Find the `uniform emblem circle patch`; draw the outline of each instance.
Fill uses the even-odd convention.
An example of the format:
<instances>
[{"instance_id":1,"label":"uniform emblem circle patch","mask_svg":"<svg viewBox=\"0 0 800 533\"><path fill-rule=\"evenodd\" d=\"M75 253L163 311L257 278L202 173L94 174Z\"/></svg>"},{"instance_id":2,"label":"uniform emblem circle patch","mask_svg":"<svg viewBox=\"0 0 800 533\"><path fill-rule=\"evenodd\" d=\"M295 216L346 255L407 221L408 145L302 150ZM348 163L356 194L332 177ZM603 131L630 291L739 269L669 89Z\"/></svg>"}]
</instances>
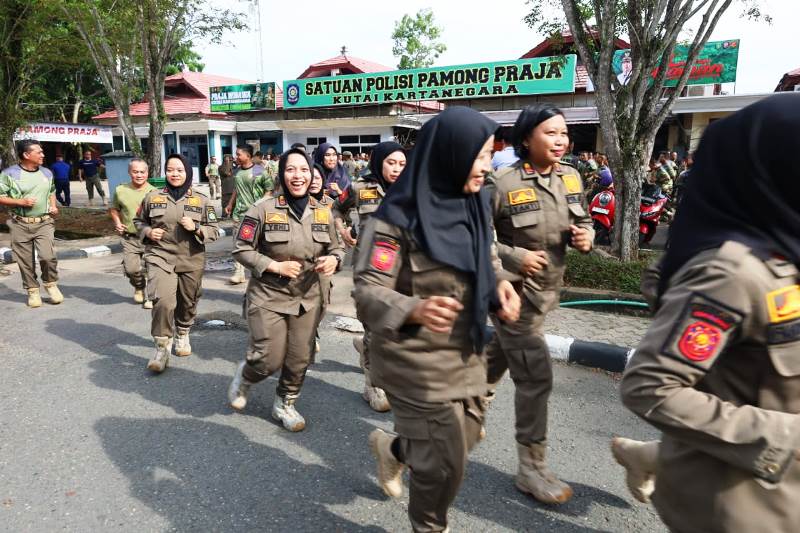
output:
<instances>
[{"instance_id":1,"label":"uniform emblem circle patch","mask_svg":"<svg viewBox=\"0 0 800 533\"><path fill-rule=\"evenodd\" d=\"M383 272L390 271L394 264L397 251L387 246L378 244L375 247L372 254L371 265L378 270Z\"/></svg>"},{"instance_id":2,"label":"uniform emblem circle patch","mask_svg":"<svg viewBox=\"0 0 800 533\"><path fill-rule=\"evenodd\" d=\"M706 360L713 356L722 339L723 333L718 327L705 322L698 321L688 325L681 336L678 346L681 353L688 359L694 361L701 362Z\"/></svg>"}]
</instances>

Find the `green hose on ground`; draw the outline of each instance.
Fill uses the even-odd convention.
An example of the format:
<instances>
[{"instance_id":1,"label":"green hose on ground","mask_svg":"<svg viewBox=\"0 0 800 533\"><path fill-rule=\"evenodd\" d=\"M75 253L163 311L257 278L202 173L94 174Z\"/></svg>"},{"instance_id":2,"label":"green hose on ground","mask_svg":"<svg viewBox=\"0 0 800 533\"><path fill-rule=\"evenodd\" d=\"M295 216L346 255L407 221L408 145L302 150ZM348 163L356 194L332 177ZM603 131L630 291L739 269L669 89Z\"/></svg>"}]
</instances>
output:
<instances>
[{"instance_id":1,"label":"green hose on ground","mask_svg":"<svg viewBox=\"0 0 800 533\"><path fill-rule=\"evenodd\" d=\"M647 303L643 302L624 300L580 300L576 301L562 302L559 307L573 307L587 305L620 305L634 307L647 308L649 307Z\"/></svg>"}]
</instances>

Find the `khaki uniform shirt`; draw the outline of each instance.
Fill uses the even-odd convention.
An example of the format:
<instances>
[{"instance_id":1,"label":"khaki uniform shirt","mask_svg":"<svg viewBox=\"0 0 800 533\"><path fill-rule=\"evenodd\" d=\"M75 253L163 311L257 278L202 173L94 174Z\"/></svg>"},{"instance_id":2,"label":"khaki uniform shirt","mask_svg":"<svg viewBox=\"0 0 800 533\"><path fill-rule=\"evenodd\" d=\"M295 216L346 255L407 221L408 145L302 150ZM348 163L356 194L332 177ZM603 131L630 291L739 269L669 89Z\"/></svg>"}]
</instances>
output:
<instances>
[{"instance_id":1,"label":"khaki uniform shirt","mask_svg":"<svg viewBox=\"0 0 800 533\"><path fill-rule=\"evenodd\" d=\"M253 273L248 286L247 295L248 303L279 313L298 315L301 310L310 309L321 303L328 304L330 299L331 277L321 275L314 271L317 258L332 255L343 261L344 250L336 232L329 202L321 203L311 197L302 216L299 220L289 206L284 195L273 198L265 198L257 202L246 213L239 227L233 257ZM272 261L282 262L290 260L300 262L304 268L295 280L265 271Z\"/></svg>"},{"instance_id":2,"label":"khaki uniform shirt","mask_svg":"<svg viewBox=\"0 0 800 533\"><path fill-rule=\"evenodd\" d=\"M669 289L662 295L656 317L630 362L621 382L622 399L627 407L663 432L654 503L661 517L671 529L690 532L796 532L800 526L800 466L796 449L800 448L800 282L797 268L783 259L762 260L742 244L730 241L721 247L698 254L669 280Z\"/></svg>"},{"instance_id":3,"label":"khaki uniform shirt","mask_svg":"<svg viewBox=\"0 0 800 533\"><path fill-rule=\"evenodd\" d=\"M219 165L217 164L210 163L205 167L205 172L207 176L219 176Z\"/></svg>"},{"instance_id":4,"label":"khaki uniform shirt","mask_svg":"<svg viewBox=\"0 0 800 533\"><path fill-rule=\"evenodd\" d=\"M219 236L216 213L207 196L191 189L181 198L177 202L168 194L168 188L151 191L146 195L134 220L136 228L145 245L145 258L149 264L153 264L168 272L189 272L203 269L205 261L205 244L216 240ZM194 233L187 231L179 222L184 215L190 217L199 229ZM166 229L160 241L153 241L145 237L147 229Z\"/></svg>"},{"instance_id":5,"label":"khaki uniform shirt","mask_svg":"<svg viewBox=\"0 0 800 533\"><path fill-rule=\"evenodd\" d=\"M334 206L334 214L336 218L342 219L346 218L350 210L355 209L359 217L359 235L363 230L364 226L367 221L378 209L385 195L383 187L376 181L359 178L350 185L336 200Z\"/></svg>"},{"instance_id":6,"label":"khaki uniform shirt","mask_svg":"<svg viewBox=\"0 0 800 533\"><path fill-rule=\"evenodd\" d=\"M549 185L527 162L521 161L500 171L488 186L492 196L494 222L498 244L498 253L505 269L518 275L527 251L547 251L549 264L544 270L524 279L523 291L528 300L542 312L547 312L558 303L565 265L566 252L571 240L570 224L589 230L589 238L593 240L594 232L591 218L588 214L585 195L578 170L565 165L556 165L550 173Z\"/></svg>"},{"instance_id":7,"label":"khaki uniform shirt","mask_svg":"<svg viewBox=\"0 0 800 533\"><path fill-rule=\"evenodd\" d=\"M373 384L398 397L427 402L439 402L485 395L487 388L485 355L474 353L470 336L473 283L473 276L432 260L422 251L408 232L374 217L366 224L362 237L366 253L360 254L354 269L355 298L358 315L370 332L370 377ZM432 296L450 296L461 302L465 308L459 314L449 334L436 333L420 326L404 324L419 301ZM498 279L507 279L493 248L493 265Z\"/></svg>"}]
</instances>

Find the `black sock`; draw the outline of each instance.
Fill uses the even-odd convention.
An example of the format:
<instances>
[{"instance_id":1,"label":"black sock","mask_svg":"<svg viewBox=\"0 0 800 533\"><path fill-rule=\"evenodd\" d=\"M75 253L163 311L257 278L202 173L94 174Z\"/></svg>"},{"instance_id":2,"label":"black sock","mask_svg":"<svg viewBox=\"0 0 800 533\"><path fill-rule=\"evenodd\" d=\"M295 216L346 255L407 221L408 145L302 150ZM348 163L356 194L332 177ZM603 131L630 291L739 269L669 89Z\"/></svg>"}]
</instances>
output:
<instances>
[{"instance_id":1,"label":"black sock","mask_svg":"<svg viewBox=\"0 0 800 533\"><path fill-rule=\"evenodd\" d=\"M399 438L395 438L392 442L390 448L391 452L398 462L404 463L404 458L400 446L400 442Z\"/></svg>"}]
</instances>

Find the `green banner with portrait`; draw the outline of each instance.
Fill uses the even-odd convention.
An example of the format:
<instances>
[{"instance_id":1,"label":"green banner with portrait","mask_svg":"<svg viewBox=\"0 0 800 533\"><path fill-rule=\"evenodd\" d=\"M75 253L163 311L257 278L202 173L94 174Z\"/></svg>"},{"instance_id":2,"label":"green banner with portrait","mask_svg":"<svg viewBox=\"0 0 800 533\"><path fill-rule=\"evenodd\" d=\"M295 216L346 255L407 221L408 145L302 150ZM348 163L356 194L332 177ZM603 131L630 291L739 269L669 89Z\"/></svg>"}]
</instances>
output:
<instances>
[{"instance_id":1,"label":"green banner with portrait","mask_svg":"<svg viewBox=\"0 0 800 533\"><path fill-rule=\"evenodd\" d=\"M247 84L210 87L209 91L211 112L231 112L265 110L275 110L276 106L275 95L275 82L266 82L268 83Z\"/></svg>"},{"instance_id":2,"label":"green banner with portrait","mask_svg":"<svg viewBox=\"0 0 800 533\"><path fill-rule=\"evenodd\" d=\"M722 41L708 42L701 51L692 67L687 85L703 85L736 82L739 48L739 39ZM685 70L689 47L685 45L677 45L667 67L665 82L665 87L674 87ZM632 67L630 50L617 50L611 64L617 78L623 85L627 83ZM657 68L652 74L654 78L659 73Z\"/></svg>"},{"instance_id":3,"label":"green banner with portrait","mask_svg":"<svg viewBox=\"0 0 800 533\"><path fill-rule=\"evenodd\" d=\"M509 61L429 68L292 80L284 81L284 105L286 109L346 105L377 104L411 101L463 99L574 92L576 55L536 58Z\"/></svg>"}]
</instances>

